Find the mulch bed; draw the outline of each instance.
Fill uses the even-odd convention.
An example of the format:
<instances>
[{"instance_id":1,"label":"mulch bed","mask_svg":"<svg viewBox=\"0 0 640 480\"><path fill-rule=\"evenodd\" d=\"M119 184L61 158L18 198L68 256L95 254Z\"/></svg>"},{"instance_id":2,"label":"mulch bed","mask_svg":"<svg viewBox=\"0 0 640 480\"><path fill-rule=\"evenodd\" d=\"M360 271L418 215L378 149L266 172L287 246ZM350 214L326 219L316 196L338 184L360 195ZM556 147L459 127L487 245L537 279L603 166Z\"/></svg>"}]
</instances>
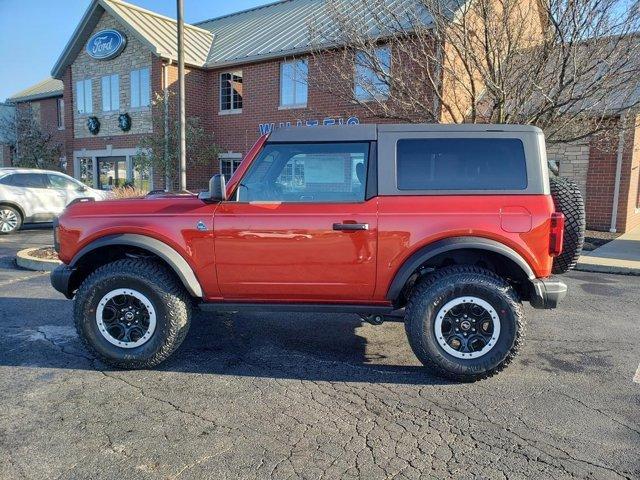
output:
<instances>
[{"instance_id":1,"label":"mulch bed","mask_svg":"<svg viewBox=\"0 0 640 480\"><path fill-rule=\"evenodd\" d=\"M47 260L58 260L58 255L52 247L44 247L42 248L35 249L28 252L29 255L40 259Z\"/></svg>"},{"instance_id":2,"label":"mulch bed","mask_svg":"<svg viewBox=\"0 0 640 480\"><path fill-rule=\"evenodd\" d=\"M591 251L613 240L621 235L620 233L602 232L601 231L587 230L585 233L585 243L582 251Z\"/></svg>"}]
</instances>

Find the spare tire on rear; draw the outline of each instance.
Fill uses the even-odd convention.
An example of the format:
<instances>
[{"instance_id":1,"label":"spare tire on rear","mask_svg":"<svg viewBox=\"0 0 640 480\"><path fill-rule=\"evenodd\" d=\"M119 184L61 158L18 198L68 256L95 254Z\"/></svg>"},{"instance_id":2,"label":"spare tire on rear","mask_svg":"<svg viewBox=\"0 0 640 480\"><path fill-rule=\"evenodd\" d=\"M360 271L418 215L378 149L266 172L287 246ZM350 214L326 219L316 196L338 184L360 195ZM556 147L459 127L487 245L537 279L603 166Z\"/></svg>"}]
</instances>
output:
<instances>
[{"instance_id":1,"label":"spare tire on rear","mask_svg":"<svg viewBox=\"0 0 640 480\"><path fill-rule=\"evenodd\" d=\"M559 256L555 257L553 262L552 273L557 274L562 274L575 267L580 256L584 245L586 222L584 202L582 195L576 183L566 178L556 177L550 178L550 189L554 204L557 212L563 213L565 217L565 226L562 253Z\"/></svg>"}]
</instances>

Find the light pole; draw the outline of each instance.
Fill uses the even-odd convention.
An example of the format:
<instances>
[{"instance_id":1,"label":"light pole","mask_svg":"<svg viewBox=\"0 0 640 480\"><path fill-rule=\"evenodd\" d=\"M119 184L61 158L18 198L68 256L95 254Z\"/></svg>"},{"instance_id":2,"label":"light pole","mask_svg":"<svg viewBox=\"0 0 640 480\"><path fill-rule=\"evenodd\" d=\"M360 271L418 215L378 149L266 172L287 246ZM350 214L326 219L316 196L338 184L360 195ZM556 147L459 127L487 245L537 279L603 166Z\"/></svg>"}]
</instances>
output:
<instances>
[{"instance_id":1,"label":"light pole","mask_svg":"<svg viewBox=\"0 0 640 480\"><path fill-rule=\"evenodd\" d=\"M185 107L184 57L184 4L183 0L177 0L177 15L178 69L179 99L179 191L186 190L186 128L185 124L186 120Z\"/></svg>"}]
</instances>

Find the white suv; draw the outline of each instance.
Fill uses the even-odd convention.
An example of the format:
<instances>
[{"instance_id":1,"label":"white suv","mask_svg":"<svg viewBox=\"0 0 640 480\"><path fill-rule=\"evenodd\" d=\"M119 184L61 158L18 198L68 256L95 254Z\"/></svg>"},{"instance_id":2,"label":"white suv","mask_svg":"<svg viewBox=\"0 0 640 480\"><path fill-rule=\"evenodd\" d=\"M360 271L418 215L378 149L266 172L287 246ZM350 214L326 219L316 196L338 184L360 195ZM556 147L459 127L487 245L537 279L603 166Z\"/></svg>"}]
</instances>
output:
<instances>
[{"instance_id":1,"label":"white suv","mask_svg":"<svg viewBox=\"0 0 640 480\"><path fill-rule=\"evenodd\" d=\"M7 234L19 230L24 223L31 223L50 222L61 213L68 204L78 198L93 198L97 200L102 200L110 197L110 193L90 188L73 178L59 172L46 170L19 168L0 168L0 234Z\"/></svg>"}]
</instances>

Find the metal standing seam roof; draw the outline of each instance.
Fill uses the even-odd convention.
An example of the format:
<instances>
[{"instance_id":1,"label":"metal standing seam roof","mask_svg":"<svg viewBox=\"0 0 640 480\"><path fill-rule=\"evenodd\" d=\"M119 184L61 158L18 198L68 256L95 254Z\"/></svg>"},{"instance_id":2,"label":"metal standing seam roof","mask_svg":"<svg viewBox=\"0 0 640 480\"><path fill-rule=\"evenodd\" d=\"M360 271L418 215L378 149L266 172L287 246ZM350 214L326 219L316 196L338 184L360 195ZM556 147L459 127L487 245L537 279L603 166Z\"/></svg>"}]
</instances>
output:
<instances>
[{"instance_id":1,"label":"metal standing seam roof","mask_svg":"<svg viewBox=\"0 0 640 480\"><path fill-rule=\"evenodd\" d=\"M213 68L308 52L325 39L330 39L336 28L327 9L329 3L334 7L345 12L362 22L362 32L374 36L385 36L379 28L384 22L384 15L393 12L394 19L407 18L418 18L427 25L431 22L431 17L417 0L282 0L273 3L193 24L185 24L185 64L203 68ZM130 32L147 44L156 55L173 60L177 59L177 22L173 19L119 0L94 0L87 10L68 44L53 68L52 73L54 77L61 78L64 69L71 64L95 28L102 14L106 11L128 27ZM440 0L443 7L454 14L467 0ZM311 39L310 28L318 32L318 39Z\"/></svg>"},{"instance_id":2,"label":"metal standing seam roof","mask_svg":"<svg viewBox=\"0 0 640 480\"><path fill-rule=\"evenodd\" d=\"M420 3L412 0L284 0L240 12L194 24L215 33L215 37L210 53L204 66L211 68L218 66L243 63L260 59L310 51L315 46L332 36L335 26L327 10L327 2L332 1L332 7L346 12L362 20L362 32L375 36L383 33L377 31L381 16L388 12L392 12L399 17L414 15ZM316 31L318 38L314 39L310 38L310 27ZM429 14L420 16L427 24L431 21Z\"/></svg>"},{"instance_id":3,"label":"metal standing seam roof","mask_svg":"<svg viewBox=\"0 0 640 480\"><path fill-rule=\"evenodd\" d=\"M133 30L143 37L145 41L153 47L157 55L175 60L178 54L177 45L177 22L173 19L118 0L98 0L108 12L127 24ZM213 39L214 34L208 30L185 23L184 33L185 49L185 63L201 67L206 62Z\"/></svg>"},{"instance_id":4,"label":"metal standing seam roof","mask_svg":"<svg viewBox=\"0 0 640 480\"><path fill-rule=\"evenodd\" d=\"M26 89L16 93L7 99L8 101L13 103L34 100L52 97L61 96L63 95L63 81L50 77Z\"/></svg>"},{"instance_id":5,"label":"metal standing seam roof","mask_svg":"<svg viewBox=\"0 0 640 480\"><path fill-rule=\"evenodd\" d=\"M85 46L104 12L108 13L125 26L128 34L134 35L150 48L153 53L159 57L173 60L177 60L177 22L173 19L119 0L94 0L87 9L74 33L52 69L52 75L56 78L61 78L65 68L73 62L78 54ZM214 37L213 33L202 28L185 23L184 35L185 43L185 63L192 66L203 67L208 56Z\"/></svg>"}]
</instances>

